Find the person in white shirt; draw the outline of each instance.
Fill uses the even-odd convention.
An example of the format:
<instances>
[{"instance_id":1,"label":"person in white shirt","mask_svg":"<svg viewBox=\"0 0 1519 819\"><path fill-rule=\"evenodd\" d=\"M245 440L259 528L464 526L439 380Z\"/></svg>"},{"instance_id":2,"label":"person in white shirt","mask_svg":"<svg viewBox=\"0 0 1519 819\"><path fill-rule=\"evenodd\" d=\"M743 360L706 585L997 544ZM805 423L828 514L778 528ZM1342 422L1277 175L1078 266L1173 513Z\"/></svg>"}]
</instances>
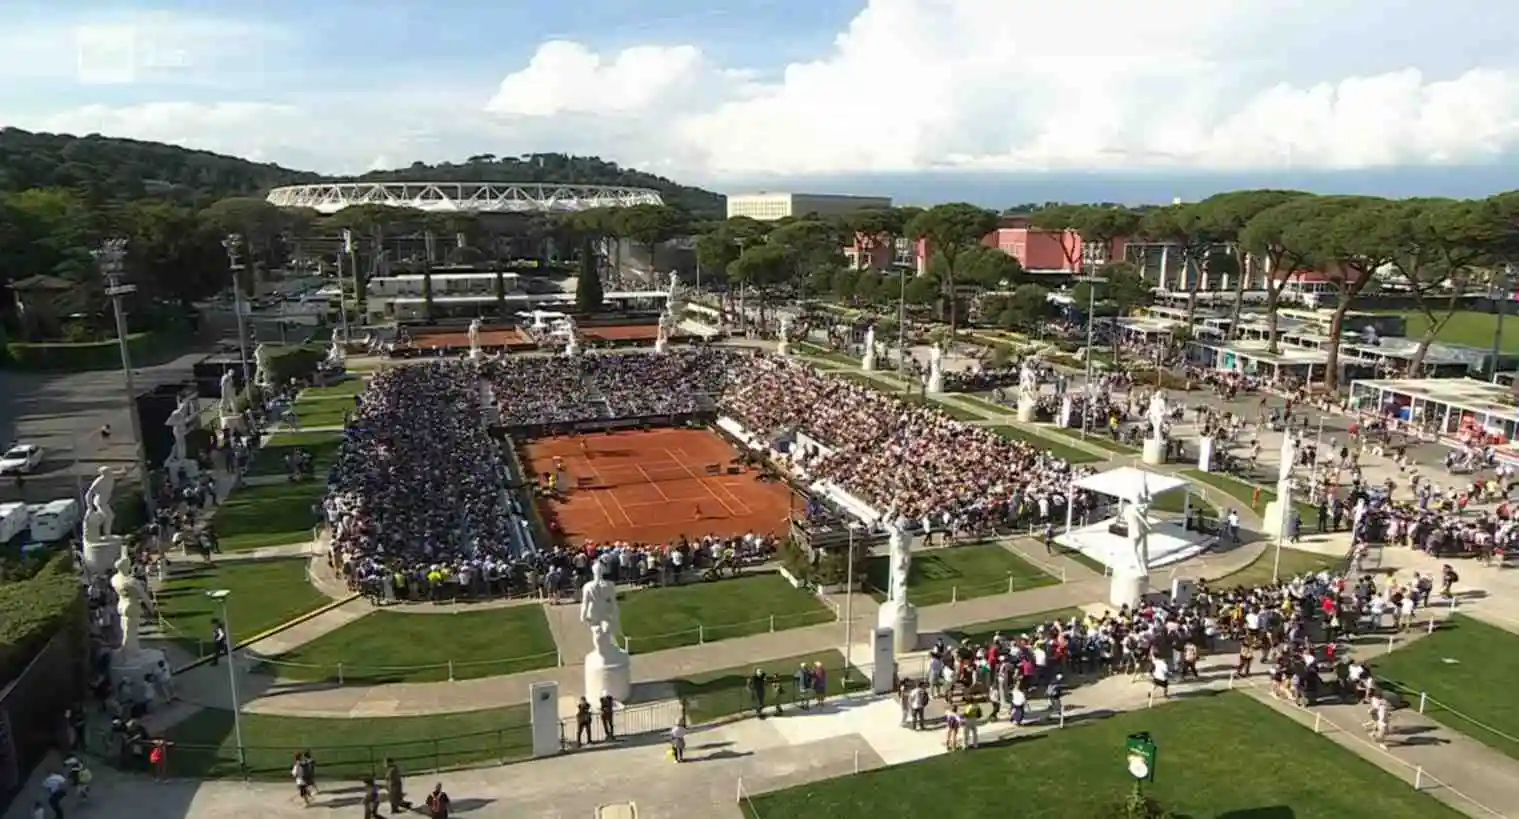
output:
<instances>
[{"instance_id":1,"label":"person in white shirt","mask_svg":"<svg viewBox=\"0 0 1519 819\"><path fill-rule=\"evenodd\" d=\"M1152 657L1152 668L1151 672L1152 686L1149 698L1152 702L1157 689L1163 698L1169 698L1169 662L1160 656Z\"/></svg>"},{"instance_id":2,"label":"person in white shirt","mask_svg":"<svg viewBox=\"0 0 1519 819\"><path fill-rule=\"evenodd\" d=\"M1373 740L1385 748L1390 719L1390 704L1384 696L1377 694L1372 697L1370 705L1370 712L1371 720L1365 724Z\"/></svg>"},{"instance_id":3,"label":"person in white shirt","mask_svg":"<svg viewBox=\"0 0 1519 819\"><path fill-rule=\"evenodd\" d=\"M678 763L684 762L684 754L686 746L685 729L678 724L671 729L669 736L672 758Z\"/></svg>"}]
</instances>

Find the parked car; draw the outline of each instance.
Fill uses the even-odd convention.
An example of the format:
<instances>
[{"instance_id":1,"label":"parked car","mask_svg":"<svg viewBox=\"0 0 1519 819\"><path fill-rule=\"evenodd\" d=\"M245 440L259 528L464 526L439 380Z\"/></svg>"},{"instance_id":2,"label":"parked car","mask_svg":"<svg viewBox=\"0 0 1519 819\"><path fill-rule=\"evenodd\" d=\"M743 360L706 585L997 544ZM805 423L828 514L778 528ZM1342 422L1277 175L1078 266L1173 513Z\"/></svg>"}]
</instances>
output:
<instances>
[{"instance_id":1,"label":"parked car","mask_svg":"<svg viewBox=\"0 0 1519 819\"><path fill-rule=\"evenodd\" d=\"M17 444L0 455L0 475L10 475L31 473L41 465L43 457L42 449L38 446L30 444Z\"/></svg>"}]
</instances>

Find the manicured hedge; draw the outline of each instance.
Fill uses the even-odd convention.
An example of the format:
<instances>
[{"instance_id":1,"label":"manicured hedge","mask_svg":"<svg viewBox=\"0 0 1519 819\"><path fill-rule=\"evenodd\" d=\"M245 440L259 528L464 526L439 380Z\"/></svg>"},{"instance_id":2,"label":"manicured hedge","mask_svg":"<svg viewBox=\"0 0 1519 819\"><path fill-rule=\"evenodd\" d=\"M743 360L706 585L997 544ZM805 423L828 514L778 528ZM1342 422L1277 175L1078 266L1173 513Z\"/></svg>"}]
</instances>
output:
<instances>
[{"instance_id":1,"label":"manicured hedge","mask_svg":"<svg viewBox=\"0 0 1519 819\"><path fill-rule=\"evenodd\" d=\"M48 563L32 577L22 580L0 583L0 686L17 676L54 635L72 622L80 622L85 615L85 599L70 550L62 550L52 555Z\"/></svg>"},{"instance_id":2,"label":"manicured hedge","mask_svg":"<svg viewBox=\"0 0 1519 819\"><path fill-rule=\"evenodd\" d=\"M7 366L16 369L36 371L71 372L120 369L120 354L118 340L112 339L107 341L78 343L36 343L16 342L6 344ZM134 366L161 362L182 348L185 336L177 333L142 332L128 335L128 345Z\"/></svg>"},{"instance_id":3,"label":"manicured hedge","mask_svg":"<svg viewBox=\"0 0 1519 819\"><path fill-rule=\"evenodd\" d=\"M304 379L312 376L326 356L327 350L317 345L290 345L270 348L268 361L270 382L274 384L285 384L291 379Z\"/></svg>"}]
</instances>

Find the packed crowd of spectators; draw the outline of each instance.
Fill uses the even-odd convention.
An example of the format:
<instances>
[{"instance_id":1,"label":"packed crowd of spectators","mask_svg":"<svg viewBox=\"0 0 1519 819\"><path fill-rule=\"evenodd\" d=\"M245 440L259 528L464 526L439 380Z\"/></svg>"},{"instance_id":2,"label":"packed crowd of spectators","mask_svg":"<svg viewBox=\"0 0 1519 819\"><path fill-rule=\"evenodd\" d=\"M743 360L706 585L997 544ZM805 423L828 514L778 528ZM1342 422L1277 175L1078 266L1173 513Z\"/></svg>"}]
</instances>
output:
<instances>
[{"instance_id":1,"label":"packed crowd of spectators","mask_svg":"<svg viewBox=\"0 0 1519 819\"><path fill-rule=\"evenodd\" d=\"M787 430L800 429L833 451L797 453L796 464L811 478L828 480L881 512L893 510L900 516L925 522L925 526L973 531L1048 518L1065 508L1072 475L1071 465L1024 442L1001 437L991 430L966 425L930 408L910 405L870 388L825 376L804 364L789 359L757 358L733 375L721 407L756 436L768 440Z\"/></svg>"},{"instance_id":2,"label":"packed crowd of spectators","mask_svg":"<svg viewBox=\"0 0 1519 819\"><path fill-rule=\"evenodd\" d=\"M495 390L504 426L570 423L589 420L689 413L711 408L713 397L720 393L731 371L738 368L746 354L724 347L676 348L664 354L591 354L573 357L509 356L483 364L483 373Z\"/></svg>"},{"instance_id":3,"label":"packed crowd of spectators","mask_svg":"<svg viewBox=\"0 0 1519 819\"><path fill-rule=\"evenodd\" d=\"M1160 598L1139 607L1044 622L1020 632L999 633L951 645L941 639L932 649L925 679L903 681L900 691L904 725L923 728L922 707L932 697L946 700L955 719L945 718L947 726L964 728L970 715L983 716L979 703L988 703L990 721L1002 715L1015 725L1038 719L1058 719L1064 692L1084 679L1118 674L1149 679L1158 697L1169 696L1171 683L1200 678L1199 664L1206 656L1226 654L1238 677L1267 676L1272 694L1308 705L1326 697L1353 702L1377 698L1380 686L1370 665L1357 661L1349 644L1357 636L1408 628L1435 598L1449 598L1458 579L1448 565L1438 577L1420 573L1379 582L1371 576L1326 569L1262 586L1211 587L1205 583L1191 599Z\"/></svg>"},{"instance_id":4,"label":"packed crowd of spectators","mask_svg":"<svg viewBox=\"0 0 1519 819\"><path fill-rule=\"evenodd\" d=\"M506 488L512 481L500 443L488 434L483 415L483 394L471 365L453 360L386 369L376 374L354 413L330 476L332 491L323 504L332 533L332 561L350 576L381 574L423 575L446 570L456 575L488 575L491 565L523 550L527 520Z\"/></svg>"}]
</instances>

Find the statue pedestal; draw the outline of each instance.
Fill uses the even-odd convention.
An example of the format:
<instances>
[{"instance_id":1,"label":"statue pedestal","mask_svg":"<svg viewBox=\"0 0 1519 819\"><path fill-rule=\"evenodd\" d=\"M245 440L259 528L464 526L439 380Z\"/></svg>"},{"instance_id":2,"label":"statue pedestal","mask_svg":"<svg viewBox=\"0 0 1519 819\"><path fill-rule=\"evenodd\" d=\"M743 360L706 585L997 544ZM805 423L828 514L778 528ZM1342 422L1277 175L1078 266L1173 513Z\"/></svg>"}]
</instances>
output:
<instances>
[{"instance_id":1,"label":"statue pedestal","mask_svg":"<svg viewBox=\"0 0 1519 819\"><path fill-rule=\"evenodd\" d=\"M115 535L108 535L102 538L86 538L83 547L83 564L91 577L109 577L113 572L115 563L122 555L123 537Z\"/></svg>"},{"instance_id":2,"label":"statue pedestal","mask_svg":"<svg viewBox=\"0 0 1519 819\"><path fill-rule=\"evenodd\" d=\"M1197 467L1199 471L1206 472L1210 472L1215 443L1214 439L1210 437L1203 437L1199 439L1198 446L1199 453Z\"/></svg>"},{"instance_id":3,"label":"statue pedestal","mask_svg":"<svg viewBox=\"0 0 1519 819\"><path fill-rule=\"evenodd\" d=\"M608 656L594 650L585 656L584 679L584 696L594 702L605 692L618 702L624 703L630 698L632 685L630 656L624 650L618 649Z\"/></svg>"},{"instance_id":4,"label":"statue pedestal","mask_svg":"<svg viewBox=\"0 0 1519 819\"><path fill-rule=\"evenodd\" d=\"M1034 421L1037 405L1037 400L1032 397L1028 397L1020 396L1017 407L1017 420L1021 423L1031 423Z\"/></svg>"},{"instance_id":5,"label":"statue pedestal","mask_svg":"<svg viewBox=\"0 0 1519 819\"><path fill-rule=\"evenodd\" d=\"M240 432L243 428L243 420L241 416L236 414L221 414L218 418L219 428L225 431Z\"/></svg>"},{"instance_id":6,"label":"statue pedestal","mask_svg":"<svg viewBox=\"0 0 1519 819\"><path fill-rule=\"evenodd\" d=\"M183 481L193 481L199 477L199 464L193 460L176 458L172 456L163 462L163 470L169 477L170 482L177 486Z\"/></svg>"},{"instance_id":7,"label":"statue pedestal","mask_svg":"<svg viewBox=\"0 0 1519 819\"><path fill-rule=\"evenodd\" d=\"M1290 517L1292 509L1290 493L1283 495L1279 495L1277 500L1273 500L1267 504L1263 515L1262 530L1265 535L1275 538L1279 537L1284 538L1290 536Z\"/></svg>"},{"instance_id":8,"label":"statue pedestal","mask_svg":"<svg viewBox=\"0 0 1519 819\"><path fill-rule=\"evenodd\" d=\"M1074 403L1072 398L1068 395L1062 397L1059 411L1058 424L1060 428L1065 429L1071 426L1070 422L1074 411Z\"/></svg>"},{"instance_id":9,"label":"statue pedestal","mask_svg":"<svg viewBox=\"0 0 1519 819\"><path fill-rule=\"evenodd\" d=\"M785 337L781 337L778 341L776 351L779 356L785 357L789 356L789 343Z\"/></svg>"},{"instance_id":10,"label":"statue pedestal","mask_svg":"<svg viewBox=\"0 0 1519 819\"><path fill-rule=\"evenodd\" d=\"M484 353L482 349L478 347L471 347L468 356L469 360L478 361L484 358Z\"/></svg>"},{"instance_id":11,"label":"statue pedestal","mask_svg":"<svg viewBox=\"0 0 1519 819\"><path fill-rule=\"evenodd\" d=\"M1146 438L1143 443L1142 454L1142 460L1145 465L1158 466L1165 464L1165 446L1163 440L1154 438Z\"/></svg>"},{"instance_id":12,"label":"statue pedestal","mask_svg":"<svg viewBox=\"0 0 1519 819\"><path fill-rule=\"evenodd\" d=\"M943 392L943 372L935 370L930 372L926 385L926 392L933 394L939 394Z\"/></svg>"},{"instance_id":13,"label":"statue pedestal","mask_svg":"<svg viewBox=\"0 0 1519 819\"><path fill-rule=\"evenodd\" d=\"M578 339L571 337L565 348L564 354L571 357L579 355L581 351Z\"/></svg>"},{"instance_id":14,"label":"statue pedestal","mask_svg":"<svg viewBox=\"0 0 1519 819\"><path fill-rule=\"evenodd\" d=\"M893 632L893 647L896 655L900 656L917 650L918 636L918 613L916 607L909 602L899 604L889 600L881 604L878 614L878 628L889 629Z\"/></svg>"},{"instance_id":15,"label":"statue pedestal","mask_svg":"<svg viewBox=\"0 0 1519 819\"><path fill-rule=\"evenodd\" d=\"M655 339L654 351L659 354L663 354L667 352L668 345L668 341L665 337L661 336Z\"/></svg>"},{"instance_id":16,"label":"statue pedestal","mask_svg":"<svg viewBox=\"0 0 1519 819\"><path fill-rule=\"evenodd\" d=\"M124 681L130 681L133 686L142 687L148 674L157 677L160 672L159 663L166 662L165 652L155 649L138 647L132 650L121 648L114 649L110 656L110 675L113 686L118 686ZM149 685L146 689L151 697L153 688Z\"/></svg>"},{"instance_id":17,"label":"statue pedestal","mask_svg":"<svg viewBox=\"0 0 1519 819\"><path fill-rule=\"evenodd\" d=\"M861 366L862 371L870 372L876 370L876 358L873 348L863 355Z\"/></svg>"},{"instance_id":18,"label":"statue pedestal","mask_svg":"<svg viewBox=\"0 0 1519 819\"><path fill-rule=\"evenodd\" d=\"M1147 576L1135 573L1115 570L1111 579L1109 603L1115 607L1129 606L1131 608L1138 606L1142 601L1147 580Z\"/></svg>"}]
</instances>

